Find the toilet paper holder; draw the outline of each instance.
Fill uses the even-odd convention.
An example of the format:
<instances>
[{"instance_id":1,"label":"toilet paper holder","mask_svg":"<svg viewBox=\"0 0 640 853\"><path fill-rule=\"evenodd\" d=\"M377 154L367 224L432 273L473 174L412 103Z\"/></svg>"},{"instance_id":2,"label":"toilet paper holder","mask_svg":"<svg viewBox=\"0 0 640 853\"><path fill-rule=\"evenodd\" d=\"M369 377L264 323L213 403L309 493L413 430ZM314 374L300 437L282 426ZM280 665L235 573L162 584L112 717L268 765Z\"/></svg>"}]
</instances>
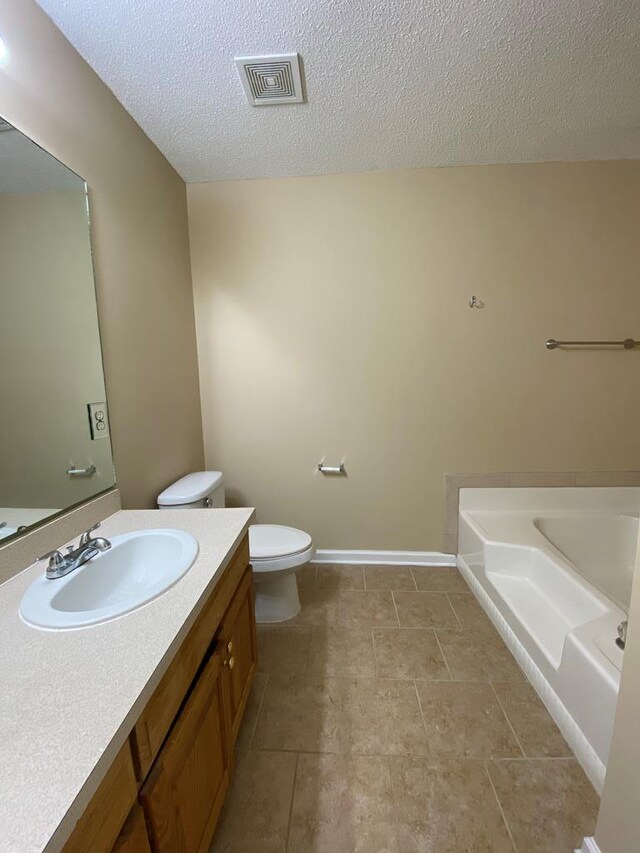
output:
<instances>
[{"instance_id":1,"label":"toilet paper holder","mask_svg":"<svg viewBox=\"0 0 640 853\"><path fill-rule=\"evenodd\" d=\"M329 466L324 464L321 461L318 465L317 470L321 473L327 475L342 475L346 476L347 472L344 463L342 462L337 466Z\"/></svg>"}]
</instances>

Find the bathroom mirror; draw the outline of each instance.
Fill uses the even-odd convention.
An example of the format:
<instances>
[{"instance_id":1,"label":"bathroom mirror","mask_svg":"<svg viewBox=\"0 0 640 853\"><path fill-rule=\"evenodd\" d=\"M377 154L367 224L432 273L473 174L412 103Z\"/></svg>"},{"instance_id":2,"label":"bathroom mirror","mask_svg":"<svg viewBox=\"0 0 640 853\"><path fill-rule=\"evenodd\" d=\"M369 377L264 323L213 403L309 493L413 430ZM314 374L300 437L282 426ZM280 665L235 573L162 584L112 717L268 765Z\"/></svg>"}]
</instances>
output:
<instances>
[{"instance_id":1,"label":"bathroom mirror","mask_svg":"<svg viewBox=\"0 0 640 853\"><path fill-rule=\"evenodd\" d=\"M48 518L115 485L97 313L90 236L86 182L4 120L0 118L0 544Z\"/></svg>"}]
</instances>

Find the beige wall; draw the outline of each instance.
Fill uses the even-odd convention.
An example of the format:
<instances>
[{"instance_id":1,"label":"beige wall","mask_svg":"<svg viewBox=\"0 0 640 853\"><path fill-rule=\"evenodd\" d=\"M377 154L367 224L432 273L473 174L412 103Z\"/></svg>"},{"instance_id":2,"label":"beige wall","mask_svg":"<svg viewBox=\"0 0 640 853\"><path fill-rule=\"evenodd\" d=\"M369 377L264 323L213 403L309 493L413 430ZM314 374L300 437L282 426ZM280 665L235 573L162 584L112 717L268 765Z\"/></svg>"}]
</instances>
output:
<instances>
[{"instance_id":1,"label":"beige wall","mask_svg":"<svg viewBox=\"0 0 640 853\"><path fill-rule=\"evenodd\" d=\"M63 508L77 503L115 484L109 439L91 440L86 404L105 400L105 394L85 197L84 189L64 192L0 193L0 365L0 398L2 409L0 428L0 507L40 507ZM97 472L90 478L71 478L64 472L72 465L79 467L96 466ZM29 516L17 514L18 524L26 524ZM0 520L7 520L7 513L0 509Z\"/></svg>"},{"instance_id":2,"label":"beige wall","mask_svg":"<svg viewBox=\"0 0 640 853\"><path fill-rule=\"evenodd\" d=\"M546 338L640 338L640 243L637 226L640 209L640 162L607 162L438 169L194 185L187 187L207 465L224 470L233 501L257 505L260 519L302 526L325 548L440 549L444 472L620 470L639 468L637 425L640 414L640 352L547 352ZM349 479L326 479L313 471L324 455L332 463L345 457ZM471 310L466 303L474 293L486 303L483 310Z\"/></svg>"},{"instance_id":3,"label":"beige wall","mask_svg":"<svg viewBox=\"0 0 640 853\"><path fill-rule=\"evenodd\" d=\"M9 53L0 68L0 114L87 180L91 189L92 225L100 321L116 470L124 508L152 506L157 492L175 478L202 465L202 443L185 191L184 183L106 87L32 0L0 0L0 29Z\"/></svg>"},{"instance_id":4,"label":"beige wall","mask_svg":"<svg viewBox=\"0 0 640 853\"><path fill-rule=\"evenodd\" d=\"M634 853L640 850L640 739L639 735L640 715L640 572L640 544L636 556L636 568L629 614L629 627L619 696L612 740L595 839L602 853Z\"/></svg>"}]
</instances>

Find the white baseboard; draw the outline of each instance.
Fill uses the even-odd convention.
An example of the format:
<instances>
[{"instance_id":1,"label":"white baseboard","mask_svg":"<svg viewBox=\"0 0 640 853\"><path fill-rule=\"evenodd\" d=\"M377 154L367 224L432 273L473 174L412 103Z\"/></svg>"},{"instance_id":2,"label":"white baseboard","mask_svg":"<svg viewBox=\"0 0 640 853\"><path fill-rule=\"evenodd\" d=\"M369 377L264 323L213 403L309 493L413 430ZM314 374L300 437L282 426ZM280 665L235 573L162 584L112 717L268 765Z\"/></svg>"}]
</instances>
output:
<instances>
[{"instance_id":1,"label":"white baseboard","mask_svg":"<svg viewBox=\"0 0 640 853\"><path fill-rule=\"evenodd\" d=\"M596 842L594 837L585 837L583 841L582 847L578 850L574 851L574 853L601 853L600 849Z\"/></svg>"},{"instance_id":2,"label":"white baseboard","mask_svg":"<svg viewBox=\"0 0 640 853\"><path fill-rule=\"evenodd\" d=\"M312 562L320 564L324 563L380 565L400 566L405 565L428 566L456 566L456 555L437 552L404 551L350 550L317 550Z\"/></svg>"}]
</instances>

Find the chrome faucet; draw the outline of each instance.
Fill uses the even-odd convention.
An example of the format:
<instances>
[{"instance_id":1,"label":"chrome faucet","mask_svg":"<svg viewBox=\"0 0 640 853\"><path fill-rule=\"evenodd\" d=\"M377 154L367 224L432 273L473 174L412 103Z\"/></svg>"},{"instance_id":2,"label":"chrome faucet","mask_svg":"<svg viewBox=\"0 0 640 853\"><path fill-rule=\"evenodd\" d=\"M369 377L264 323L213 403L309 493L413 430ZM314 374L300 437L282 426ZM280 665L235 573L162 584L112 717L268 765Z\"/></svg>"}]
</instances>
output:
<instances>
[{"instance_id":1,"label":"chrome faucet","mask_svg":"<svg viewBox=\"0 0 640 853\"><path fill-rule=\"evenodd\" d=\"M626 620L618 625L617 632L618 636L615 641L617 646L624 651L626 645L627 631L628 621Z\"/></svg>"},{"instance_id":2,"label":"chrome faucet","mask_svg":"<svg viewBox=\"0 0 640 853\"><path fill-rule=\"evenodd\" d=\"M39 557L37 561L48 560L46 575L47 579L57 579L65 576L86 563L100 553L108 550L112 547L110 541L102 537L93 537L92 533L101 526L99 522L82 533L79 543L75 549L73 545L67 547L67 553L63 554L56 549Z\"/></svg>"}]
</instances>

